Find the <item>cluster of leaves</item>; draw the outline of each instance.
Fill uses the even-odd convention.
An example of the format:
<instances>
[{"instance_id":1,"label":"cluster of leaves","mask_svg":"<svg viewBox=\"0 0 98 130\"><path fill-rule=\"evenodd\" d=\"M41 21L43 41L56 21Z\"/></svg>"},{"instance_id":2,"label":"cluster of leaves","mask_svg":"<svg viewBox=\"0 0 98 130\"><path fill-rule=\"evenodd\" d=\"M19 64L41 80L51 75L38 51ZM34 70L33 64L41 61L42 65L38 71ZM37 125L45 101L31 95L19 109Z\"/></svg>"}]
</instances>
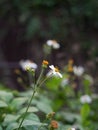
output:
<instances>
[{"instance_id":1,"label":"cluster of leaves","mask_svg":"<svg viewBox=\"0 0 98 130\"><path fill-rule=\"evenodd\" d=\"M44 123L42 123L45 119L47 114L54 111L56 112L55 119L59 122L59 126L58 130L67 130L71 128L72 126L80 130L96 130L98 126L97 124L98 120L97 114L98 115L97 109L98 107L98 97L91 89L91 82L90 78L87 78L87 74L85 75L84 73L83 77L79 78L83 84L82 89L79 89L76 93L76 90L77 84L75 88L74 86L77 81L74 81L74 76L69 74L70 73L63 73L63 78L61 79L57 77L51 77L53 78L47 80L45 84L44 82L43 88L39 89L39 92L35 94L35 96L31 103L24 121L23 122L21 129L24 130L38 130L39 127L43 124L41 130L47 130L47 126L49 123L49 121ZM28 104L28 102L32 94L33 90L31 89L25 92L20 92L8 90L0 90L0 130L14 130L18 128L19 122L23 116L24 113ZM91 104L87 103L83 103L83 105L80 101L80 97L84 94L82 93L91 95L92 99L92 100ZM64 82L70 75L70 81L72 82Z\"/></svg>"},{"instance_id":2,"label":"cluster of leaves","mask_svg":"<svg viewBox=\"0 0 98 130\"><path fill-rule=\"evenodd\" d=\"M62 81L65 79L67 75L66 74L63 80L59 79L59 80L56 78L52 78L51 82L48 81L46 84L46 85L52 96L52 101L51 103L52 107L57 114L56 115L57 120L58 120L63 123L67 125L71 125L75 127L76 129L77 130L92 130L92 129L96 130L98 126L97 123L98 118L97 117L97 111L94 109L97 109L97 105L98 99L97 95L91 92L92 91L90 85L90 81L87 79L82 79L82 83L83 83L82 89L80 88L77 93L79 94L77 95L76 96L76 91L77 91L74 87L75 84L73 83L72 82L64 85L62 85ZM91 95L92 99L93 100L91 104L87 103L81 103L81 101L80 99L83 94L83 93Z\"/></svg>"},{"instance_id":3,"label":"cluster of leaves","mask_svg":"<svg viewBox=\"0 0 98 130\"><path fill-rule=\"evenodd\" d=\"M26 107L29 98L32 93L31 91L25 92L23 93L13 92L1 90L0 93L0 116L1 114L0 119L0 130L6 129L7 130L13 130L17 128L18 128L18 122L20 118L22 118L24 112L25 112L27 105ZM46 98L40 97L37 99L33 100L31 104L31 105L28 110L28 114L27 114L23 124L22 125L22 126L25 130L30 129L28 130L35 129L33 130L38 129L38 128L41 124L40 119L37 114L37 113L41 111L45 114L44 115L52 111L52 109L48 101L47 103L47 100L43 100L43 101L41 100Z\"/></svg>"}]
</instances>

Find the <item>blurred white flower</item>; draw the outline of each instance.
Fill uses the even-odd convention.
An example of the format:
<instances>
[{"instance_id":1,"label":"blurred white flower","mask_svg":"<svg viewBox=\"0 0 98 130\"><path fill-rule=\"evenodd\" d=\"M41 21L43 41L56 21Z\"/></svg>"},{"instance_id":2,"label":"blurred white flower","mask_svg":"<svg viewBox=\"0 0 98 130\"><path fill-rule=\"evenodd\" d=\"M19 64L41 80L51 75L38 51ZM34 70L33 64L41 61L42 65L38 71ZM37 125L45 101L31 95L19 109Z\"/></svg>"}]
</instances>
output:
<instances>
[{"instance_id":1,"label":"blurred white flower","mask_svg":"<svg viewBox=\"0 0 98 130\"><path fill-rule=\"evenodd\" d=\"M81 76L84 72L84 68L81 66L76 67L78 66L74 66L73 69L74 74L78 76Z\"/></svg>"},{"instance_id":2,"label":"blurred white flower","mask_svg":"<svg viewBox=\"0 0 98 130\"><path fill-rule=\"evenodd\" d=\"M69 82L69 79L67 78L62 80L61 85L62 87L66 86Z\"/></svg>"},{"instance_id":3,"label":"blurred white flower","mask_svg":"<svg viewBox=\"0 0 98 130\"><path fill-rule=\"evenodd\" d=\"M35 69L33 70L37 69L37 64L29 60L21 60L19 63L23 70L26 71L28 69Z\"/></svg>"},{"instance_id":4,"label":"blurred white flower","mask_svg":"<svg viewBox=\"0 0 98 130\"><path fill-rule=\"evenodd\" d=\"M47 40L46 44L49 46L53 47L53 49L59 49L60 48L60 44L58 43L56 42L58 41L52 40Z\"/></svg>"},{"instance_id":5,"label":"blurred white flower","mask_svg":"<svg viewBox=\"0 0 98 130\"><path fill-rule=\"evenodd\" d=\"M71 130L75 130L75 128L71 128Z\"/></svg>"},{"instance_id":6,"label":"blurred white flower","mask_svg":"<svg viewBox=\"0 0 98 130\"><path fill-rule=\"evenodd\" d=\"M50 65L49 68L51 69L47 74L47 76L53 76L51 75L57 76L61 78L62 78L62 75L59 71L57 67L54 67L54 65Z\"/></svg>"},{"instance_id":7,"label":"blurred white flower","mask_svg":"<svg viewBox=\"0 0 98 130\"><path fill-rule=\"evenodd\" d=\"M92 102L92 98L88 95L84 95L80 97L80 102L83 103L91 103Z\"/></svg>"}]
</instances>

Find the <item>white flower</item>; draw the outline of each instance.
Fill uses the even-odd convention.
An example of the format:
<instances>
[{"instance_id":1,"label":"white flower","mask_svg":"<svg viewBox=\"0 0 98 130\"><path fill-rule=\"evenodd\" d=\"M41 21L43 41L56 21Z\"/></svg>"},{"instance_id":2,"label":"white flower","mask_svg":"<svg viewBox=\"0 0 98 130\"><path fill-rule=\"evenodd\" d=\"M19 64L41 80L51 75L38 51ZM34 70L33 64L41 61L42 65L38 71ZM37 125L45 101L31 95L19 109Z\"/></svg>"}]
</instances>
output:
<instances>
[{"instance_id":1,"label":"white flower","mask_svg":"<svg viewBox=\"0 0 98 130\"><path fill-rule=\"evenodd\" d=\"M62 78L62 75L59 71L57 67L54 67L54 65L50 65L49 68L51 69L47 74L47 76L50 76L54 75L59 77Z\"/></svg>"},{"instance_id":2,"label":"white flower","mask_svg":"<svg viewBox=\"0 0 98 130\"><path fill-rule=\"evenodd\" d=\"M69 79L67 78L62 80L61 85L62 87L66 86L69 82Z\"/></svg>"},{"instance_id":3,"label":"white flower","mask_svg":"<svg viewBox=\"0 0 98 130\"><path fill-rule=\"evenodd\" d=\"M80 102L83 103L91 103L92 102L92 98L88 95L84 95L80 97Z\"/></svg>"},{"instance_id":4,"label":"white flower","mask_svg":"<svg viewBox=\"0 0 98 130\"><path fill-rule=\"evenodd\" d=\"M75 130L75 128L71 128L71 130Z\"/></svg>"},{"instance_id":5,"label":"white flower","mask_svg":"<svg viewBox=\"0 0 98 130\"><path fill-rule=\"evenodd\" d=\"M46 43L47 45L53 47L55 49L59 49L60 48L60 44L58 43L56 42L58 41L52 40L48 40Z\"/></svg>"},{"instance_id":6,"label":"white flower","mask_svg":"<svg viewBox=\"0 0 98 130\"><path fill-rule=\"evenodd\" d=\"M20 65L25 72L28 68L31 69L35 69L33 70L37 69L37 64L29 60L22 60L18 63L20 63Z\"/></svg>"},{"instance_id":7,"label":"white flower","mask_svg":"<svg viewBox=\"0 0 98 130\"><path fill-rule=\"evenodd\" d=\"M78 76L81 76L84 72L84 68L81 66L76 67L78 66L74 66L73 69L74 74Z\"/></svg>"}]
</instances>

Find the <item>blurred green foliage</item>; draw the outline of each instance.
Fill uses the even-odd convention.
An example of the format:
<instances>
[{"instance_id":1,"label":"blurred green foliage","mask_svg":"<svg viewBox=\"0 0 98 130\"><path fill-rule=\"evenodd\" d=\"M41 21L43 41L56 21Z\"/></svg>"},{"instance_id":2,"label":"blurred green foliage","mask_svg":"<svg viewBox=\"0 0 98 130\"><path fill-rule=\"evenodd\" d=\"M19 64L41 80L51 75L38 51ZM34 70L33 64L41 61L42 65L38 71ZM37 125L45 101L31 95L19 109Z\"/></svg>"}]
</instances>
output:
<instances>
[{"instance_id":1,"label":"blurred green foliage","mask_svg":"<svg viewBox=\"0 0 98 130\"><path fill-rule=\"evenodd\" d=\"M64 39L70 32L72 27L76 27L82 31L87 30L92 27L98 29L98 5L98 1L96 0L85 0L81 1L75 0L67 0L63 1L59 0L34 0L25 1L21 0L1 0L0 3L1 12L0 10L1 22L1 28L2 28L2 22L4 22L6 26L1 29L1 30L0 36L2 33L2 37L1 35L2 38L7 31L8 31L9 27L14 27L14 28L18 26L19 31L18 35L20 35L17 37L26 38L31 38L35 35L37 35L40 37L53 37L53 38L57 37L61 39ZM2 32L3 30L3 34Z\"/></svg>"},{"instance_id":2,"label":"blurred green foliage","mask_svg":"<svg viewBox=\"0 0 98 130\"><path fill-rule=\"evenodd\" d=\"M97 63L98 51L97 45L98 17L98 1L96 0L63 0L32 0L26 1L28 0L1 0L0 3L0 9L1 7L0 16L1 16L0 23L0 41L3 47L1 48L8 50L4 52L6 52L7 56L9 51L10 51L16 54L8 56L10 57L14 56L13 57L12 59L14 59L15 55L17 60L20 55L22 55L20 53L16 55L17 52L15 53L14 50L19 50L20 48L24 48L25 48L28 43L34 45L32 44L38 43L39 45L43 45L41 44L48 39L54 39L58 40L62 44L61 49L61 50L67 58L71 57L75 57L79 65L87 60L91 60L91 62L94 62L94 67L95 67ZM73 45L75 44L79 45L80 48L77 53L73 48L79 48ZM35 54L35 58L39 55ZM23 49L22 49L22 53L23 53ZM27 51L31 53L29 50ZM35 48L37 48L36 45ZM96 71L96 69L93 70Z\"/></svg>"}]
</instances>

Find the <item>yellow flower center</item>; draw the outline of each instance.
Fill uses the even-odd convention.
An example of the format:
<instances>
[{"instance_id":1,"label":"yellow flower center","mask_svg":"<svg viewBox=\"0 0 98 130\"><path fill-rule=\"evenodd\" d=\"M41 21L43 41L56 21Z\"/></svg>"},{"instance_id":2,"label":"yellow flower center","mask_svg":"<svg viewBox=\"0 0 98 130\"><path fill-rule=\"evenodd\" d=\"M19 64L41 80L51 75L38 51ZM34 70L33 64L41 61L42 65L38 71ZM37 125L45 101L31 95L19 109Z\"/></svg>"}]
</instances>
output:
<instances>
[{"instance_id":1,"label":"yellow flower center","mask_svg":"<svg viewBox=\"0 0 98 130\"><path fill-rule=\"evenodd\" d=\"M30 69L31 68L27 66L26 69L26 71L29 71Z\"/></svg>"},{"instance_id":2,"label":"yellow flower center","mask_svg":"<svg viewBox=\"0 0 98 130\"><path fill-rule=\"evenodd\" d=\"M56 44L58 42L55 40L53 40L53 44Z\"/></svg>"},{"instance_id":3,"label":"yellow flower center","mask_svg":"<svg viewBox=\"0 0 98 130\"><path fill-rule=\"evenodd\" d=\"M58 67L55 67L55 72L59 72L59 71Z\"/></svg>"}]
</instances>

